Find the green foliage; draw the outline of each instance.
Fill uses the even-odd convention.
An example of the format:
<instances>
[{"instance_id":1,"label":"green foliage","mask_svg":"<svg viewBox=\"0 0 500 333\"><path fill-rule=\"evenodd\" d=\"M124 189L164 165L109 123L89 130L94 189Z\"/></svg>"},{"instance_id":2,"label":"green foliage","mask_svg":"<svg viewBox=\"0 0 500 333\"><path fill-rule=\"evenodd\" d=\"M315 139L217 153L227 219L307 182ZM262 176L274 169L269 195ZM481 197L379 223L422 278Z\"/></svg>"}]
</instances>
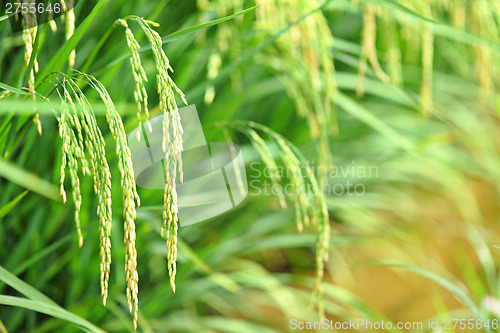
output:
<instances>
[{"instance_id":1,"label":"green foliage","mask_svg":"<svg viewBox=\"0 0 500 333\"><path fill-rule=\"evenodd\" d=\"M24 34L13 34L4 15L0 20L0 268L0 332L106 331L155 332L291 332L289 320L318 321L322 315L337 322L359 317L374 321L424 321L430 318L489 320L500 316L492 301L500 301L498 278L498 229L500 187L499 94L500 7L496 1L455 0L263 1L203 1L189 2L103 1L77 3L74 31L66 29L72 18L57 18L55 33L48 23ZM237 141L246 160L250 194L237 208L208 221L177 229L177 204L174 178L182 172L179 158L182 148L177 107L185 92L187 101L197 106L208 141ZM164 192L135 188L127 140L128 132L157 114L166 114L165 160L175 168ZM338 194L336 184L363 184L363 195ZM291 193L264 194L266 180L274 187L290 185ZM70 205L62 205L65 189L71 189ZM376 173L364 177L359 171L376 169ZM322 174L311 165L328 167ZM299 189L309 186L316 190L305 193ZM42 136L32 121L42 124ZM167 244L158 236L164 232Z\"/></svg>"}]
</instances>

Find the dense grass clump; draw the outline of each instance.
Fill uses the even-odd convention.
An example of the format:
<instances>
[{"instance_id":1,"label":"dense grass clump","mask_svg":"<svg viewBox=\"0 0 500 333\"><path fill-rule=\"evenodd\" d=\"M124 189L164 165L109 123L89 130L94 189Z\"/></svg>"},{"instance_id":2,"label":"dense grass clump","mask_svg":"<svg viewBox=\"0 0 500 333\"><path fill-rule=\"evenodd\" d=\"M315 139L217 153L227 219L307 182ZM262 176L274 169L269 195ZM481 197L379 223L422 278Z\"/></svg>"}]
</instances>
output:
<instances>
[{"instance_id":1,"label":"dense grass clump","mask_svg":"<svg viewBox=\"0 0 500 333\"><path fill-rule=\"evenodd\" d=\"M38 17L29 11L20 16L26 30L13 34L8 15L0 12L0 290L0 332L124 332L178 332L293 332L293 324L329 320L334 324L356 319L387 323L455 320L475 323L470 332L496 332L499 315L498 256L500 180L499 127L500 4L496 1L457 0L321 1L280 0L168 2L86 1L63 3L64 14L42 25L34 24ZM230 197L237 190L248 193L244 201L210 220L180 228L183 205L176 181L192 181L183 164L184 144L181 104L195 103L207 142L237 142L246 165L222 174ZM136 184L131 145L149 146L150 118L163 115L164 191L141 188ZM232 159L240 152L231 145ZM131 143L128 135L139 127Z\"/></svg>"}]
</instances>

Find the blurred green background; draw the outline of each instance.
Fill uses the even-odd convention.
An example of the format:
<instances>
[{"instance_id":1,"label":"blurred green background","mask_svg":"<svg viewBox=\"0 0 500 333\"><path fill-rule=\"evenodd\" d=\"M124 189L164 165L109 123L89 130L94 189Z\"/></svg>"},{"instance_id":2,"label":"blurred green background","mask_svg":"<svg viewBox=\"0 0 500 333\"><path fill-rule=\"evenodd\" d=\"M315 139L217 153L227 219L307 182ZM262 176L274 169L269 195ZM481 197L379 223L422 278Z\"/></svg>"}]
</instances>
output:
<instances>
[{"instance_id":1,"label":"blurred green background","mask_svg":"<svg viewBox=\"0 0 500 333\"><path fill-rule=\"evenodd\" d=\"M432 320L471 319L491 322L500 318L500 287L498 259L500 172L499 99L500 3L492 0L457 0L261 1L226 0L172 1L115 1L80 1L75 5L76 28L83 27L76 48L75 68L95 76L104 84L122 116L127 132L137 127L133 94L134 86L123 28L112 27L116 20L132 14L160 23L158 30L174 71L172 77L191 105L195 103L208 141L228 141L221 128L235 121L250 121L267 126L297 146L309 162L341 170L354 165L379 171L370 177L348 174L323 178L330 189L336 184L362 184L363 196L325 192L332 235L323 284L325 317L336 322L364 318L372 321L425 322ZM80 212L85 244L79 249L72 202L63 205L58 195L61 149L56 117L38 104L43 130L41 137L33 123L29 97L16 93L28 83L22 34L13 32L4 14L0 20L0 88L14 92L0 101L0 267L0 332L69 332L86 331L134 332L125 294L124 252L121 192L112 139L103 116L97 118L107 144L107 155L113 175L113 201L112 264L108 305L103 307L99 287L99 243L97 206L91 177L82 177L83 206ZM290 320L319 322L318 313L309 306L314 277L316 231L309 227L298 233L292 205L282 210L277 196L260 194L251 186L249 196L235 209L204 222L180 228L175 295L169 285L165 244L160 235L163 192L139 189L142 203L136 220L139 281L139 332L291 332ZM55 33L47 23L39 27L35 50L40 70L35 76L37 91L57 102L57 92L38 89L48 66L61 49L66 49L63 18L57 18ZM230 139L242 147L249 180L267 181L249 163L261 161L257 169L265 167L245 134L228 126ZM140 53L149 81L147 85L152 116L158 114L154 61L150 49ZM200 24L226 17L257 5L245 13L201 29ZM130 25L143 49L149 45L139 27ZM459 329L455 332L495 332L494 327ZM99 95L88 88L85 94L91 103L99 104ZM267 139L271 151L276 152L276 143Z\"/></svg>"}]
</instances>

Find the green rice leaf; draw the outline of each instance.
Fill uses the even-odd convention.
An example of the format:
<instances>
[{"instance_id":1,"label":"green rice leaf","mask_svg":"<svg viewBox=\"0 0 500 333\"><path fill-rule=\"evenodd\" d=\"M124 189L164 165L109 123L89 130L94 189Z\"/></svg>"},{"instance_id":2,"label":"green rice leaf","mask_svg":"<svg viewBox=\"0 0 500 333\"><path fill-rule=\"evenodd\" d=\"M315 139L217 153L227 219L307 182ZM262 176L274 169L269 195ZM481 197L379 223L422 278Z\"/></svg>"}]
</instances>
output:
<instances>
[{"instance_id":1,"label":"green rice leaf","mask_svg":"<svg viewBox=\"0 0 500 333\"><path fill-rule=\"evenodd\" d=\"M92 21L93 21L97 14L104 4L104 0L99 0L98 2L90 13L80 26L76 29L74 33L64 44L52 58L50 62L44 68L42 72L38 75L38 79L44 80L50 73L60 71L68 59L69 56L73 50L74 50ZM49 84L45 82L37 89L40 93L44 94L48 88Z\"/></svg>"},{"instance_id":2,"label":"green rice leaf","mask_svg":"<svg viewBox=\"0 0 500 333\"><path fill-rule=\"evenodd\" d=\"M200 258L190 246L180 239L178 239L178 243L179 249L183 251L191 260L198 267L207 274L212 277L214 281L222 287L231 292L236 292L241 288L235 282L226 276L222 274L213 271L208 264L205 263L202 258Z\"/></svg>"},{"instance_id":3,"label":"green rice leaf","mask_svg":"<svg viewBox=\"0 0 500 333\"><path fill-rule=\"evenodd\" d=\"M166 36L163 40L164 44L168 42L176 39L180 37L188 34L193 33L199 30L207 28L221 23L235 18L241 15L243 15L251 11L255 10L258 6L253 6L251 7L231 15L204 23L191 27L177 31Z\"/></svg>"},{"instance_id":4,"label":"green rice leaf","mask_svg":"<svg viewBox=\"0 0 500 333\"><path fill-rule=\"evenodd\" d=\"M12 272L17 275L24 273L23 272L31 266L38 262L45 257L59 249L61 246L67 243L73 239L73 233L62 238L48 246L37 252L32 256L18 265L16 267Z\"/></svg>"},{"instance_id":5,"label":"green rice leaf","mask_svg":"<svg viewBox=\"0 0 500 333\"><path fill-rule=\"evenodd\" d=\"M411 16L418 19L430 22L435 22L435 21L429 18L423 16L405 6L398 3L392 0L361 0L361 2L367 3L373 5L384 7L402 12Z\"/></svg>"},{"instance_id":6,"label":"green rice leaf","mask_svg":"<svg viewBox=\"0 0 500 333\"><path fill-rule=\"evenodd\" d=\"M6 161L0 160L0 176L20 186L39 194L55 201L62 201L60 197L58 187L47 181L42 179L35 175L24 170L16 165Z\"/></svg>"},{"instance_id":7,"label":"green rice leaf","mask_svg":"<svg viewBox=\"0 0 500 333\"><path fill-rule=\"evenodd\" d=\"M8 214L16 205L16 204L30 191L26 190L8 203L3 207L0 210L0 218L2 218Z\"/></svg>"},{"instance_id":8,"label":"green rice leaf","mask_svg":"<svg viewBox=\"0 0 500 333\"><path fill-rule=\"evenodd\" d=\"M199 30L207 28L238 17L256 9L258 6L253 6L237 13L221 18L204 23L191 27L177 31L166 36L162 41L163 45L170 41L177 39L182 36L195 32ZM129 58L131 53L128 53L124 55L109 63L98 70L101 71L116 64ZM137 52L143 52L151 50L151 45L142 48ZM96 50L94 50L91 56L95 58L96 54ZM83 69L88 68L89 64L86 63ZM98 45L102 47L103 41L101 44L102 38Z\"/></svg>"},{"instance_id":9,"label":"green rice leaf","mask_svg":"<svg viewBox=\"0 0 500 333\"><path fill-rule=\"evenodd\" d=\"M61 101L51 101L50 104L41 100L34 101L28 100L20 100L18 101L10 99L3 99L0 105L0 115L12 115L14 110L18 114L25 114L29 115L33 114L33 110L35 107L39 114L48 114L52 115L60 109L61 105ZM116 103L116 108L120 110L120 114L135 114L138 107L134 104L128 103ZM97 101L99 102L92 102L92 109L95 114L101 116L106 114L106 107L103 102Z\"/></svg>"},{"instance_id":10,"label":"green rice leaf","mask_svg":"<svg viewBox=\"0 0 500 333\"><path fill-rule=\"evenodd\" d=\"M1 88L8 91L21 95L30 96L31 94L27 92L11 86L4 83L0 82L0 88Z\"/></svg>"},{"instance_id":11,"label":"green rice leaf","mask_svg":"<svg viewBox=\"0 0 500 333\"><path fill-rule=\"evenodd\" d=\"M30 285L20 279L16 276L11 273L1 266L0 267L0 280L25 296L30 299L36 301L40 301L46 304L55 305L57 304L45 295Z\"/></svg>"},{"instance_id":12,"label":"green rice leaf","mask_svg":"<svg viewBox=\"0 0 500 333\"><path fill-rule=\"evenodd\" d=\"M44 302L33 300L12 296L0 295L0 304L10 306L20 307L26 309L34 311L67 321L90 331L91 332L104 332L103 330L92 324L86 320L56 305L52 304L48 304Z\"/></svg>"},{"instance_id":13,"label":"green rice leaf","mask_svg":"<svg viewBox=\"0 0 500 333\"><path fill-rule=\"evenodd\" d=\"M339 91L336 98L336 103L347 112L356 118L357 118L383 135L392 142L404 149L410 151L414 149L414 144L406 138L390 127L368 110L343 93Z\"/></svg>"}]
</instances>

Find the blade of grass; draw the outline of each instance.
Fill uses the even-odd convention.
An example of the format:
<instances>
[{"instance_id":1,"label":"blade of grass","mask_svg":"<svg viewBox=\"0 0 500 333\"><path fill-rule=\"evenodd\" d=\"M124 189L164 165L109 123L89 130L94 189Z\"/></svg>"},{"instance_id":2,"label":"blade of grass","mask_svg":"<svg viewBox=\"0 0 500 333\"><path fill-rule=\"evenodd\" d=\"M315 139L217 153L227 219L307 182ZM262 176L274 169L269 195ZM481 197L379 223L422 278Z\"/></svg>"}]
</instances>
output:
<instances>
[{"instance_id":1,"label":"blade of grass","mask_svg":"<svg viewBox=\"0 0 500 333\"><path fill-rule=\"evenodd\" d=\"M274 235L270 237L262 239L258 239L251 244L249 246L243 253L247 254L278 249L296 248L305 247L312 247L315 243L316 239L316 235L298 234L281 234L279 235Z\"/></svg>"},{"instance_id":2,"label":"blade of grass","mask_svg":"<svg viewBox=\"0 0 500 333\"><path fill-rule=\"evenodd\" d=\"M64 320L93 332L103 333L104 331L86 320L58 306L59 305L50 304L40 301L27 299L20 297L0 295L0 304L5 305L19 307L30 310L38 312L57 318Z\"/></svg>"},{"instance_id":3,"label":"blade of grass","mask_svg":"<svg viewBox=\"0 0 500 333\"><path fill-rule=\"evenodd\" d=\"M43 302L47 304L56 305L56 303L39 291L20 279L16 276L11 273L1 266L0 267L0 281L2 281L28 298L32 300Z\"/></svg>"},{"instance_id":4,"label":"blade of grass","mask_svg":"<svg viewBox=\"0 0 500 333\"><path fill-rule=\"evenodd\" d=\"M237 292L240 288L236 283L224 275L213 271L210 266L205 263L185 242L179 239L178 242L179 250L182 250L192 261L195 265L199 267L206 273L213 278L215 282L225 289L233 293Z\"/></svg>"},{"instance_id":5,"label":"blade of grass","mask_svg":"<svg viewBox=\"0 0 500 333\"><path fill-rule=\"evenodd\" d=\"M435 21L429 18L423 16L410 9L409 8L394 1L390 0L361 0L361 2L367 3L373 5L383 7L387 7L385 8L396 10L411 16L415 18L429 22L431 22L435 23Z\"/></svg>"},{"instance_id":6,"label":"blade of grass","mask_svg":"<svg viewBox=\"0 0 500 333\"><path fill-rule=\"evenodd\" d=\"M221 18L204 23L191 27L177 31L168 35L162 40L162 44L166 44L167 42L172 41L180 37L188 34L193 33L199 30L213 26L232 19L245 14L256 9L258 6L253 6L237 13ZM97 70L96 69L96 73L99 73L108 68L129 58L130 56L130 52L124 55L105 65ZM140 49L137 51L140 53L151 50L151 46L147 46ZM83 68L88 68L87 62ZM95 49L92 54L94 55Z\"/></svg>"},{"instance_id":7,"label":"blade of grass","mask_svg":"<svg viewBox=\"0 0 500 333\"><path fill-rule=\"evenodd\" d=\"M378 80L367 77L365 80L366 84L365 91L366 94L370 94L384 99L414 109L418 108L418 104L413 97L406 91L398 87L386 84ZM345 91L355 92L357 87L358 75L353 73L337 71L335 75L339 88Z\"/></svg>"},{"instance_id":8,"label":"blade of grass","mask_svg":"<svg viewBox=\"0 0 500 333\"><path fill-rule=\"evenodd\" d=\"M0 82L0 88L1 88L8 91L21 95L30 96L31 94L27 92L22 90L8 85L4 83Z\"/></svg>"},{"instance_id":9,"label":"blade of grass","mask_svg":"<svg viewBox=\"0 0 500 333\"><path fill-rule=\"evenodd\" d=\"M54 114L54 110L59 110L61 106L61 101L51 101L50 104L40 100L34 101L24 100L16 101L7 99L7 100L4 99L0 104L0 115L12 115L13 110L16 110L17 114L33 114L33 108L36 107L38 113L43 114ZM127 103L115 103L116 108L120 110L120 114L135 114L137 111L137 107L135 104ZM103 102L91 102L92 109L96 115L105 115L107 109Z\"/></svg>"},{"instance_id":10,"label":"blade of grass","mask_svg":"<svg viewBox=\"0 0 500 333\"><path fill-rule=\"evenodd\" d=\"M30 191L26 190L11 201L5 205L0 209L0 219L7 215L16 205L16 204Z\"/></svg>"},{"instance_id":11,"label":"blade of grass","mask_svg":"<svg viewBox=\"0 0 500 333\"><path fill-rule=\"evenodd\" d=\"M66 243L72 240L75 235L71 234L60 239L49 246L46 247L39 251L28 259L16 266L15 270L12 271L16 275L22 274L25 270L48 255L52 253Z\"/></svg>"},{"instance_id":12,"label":"blade of grass","mask_svg":"<svg viewBox=\"0 0 500 333\"><path fill-rule=\"evenodd\" d=\"M44 68L42 72L37 76L38 82L42 82L39 88L37 89L43 96L50 86L50 82L43 82L43 80L51 73L60 71L68 59L69 56L73 50L74 50L86 31L90 24L94 19L99 11L102 7L105 2L104 0L99 0L88 16L86 18L80 25L76 30L73 35L69 38L52 58L48 64Z\"/></svg>"},{"instance_id":13,"label":"blade of grass","mask_svg":"<svg viewBox=\"0 0 500 333\"><path fill-rule=\"evenodd\" d=\"M39 45L39 42L42 29L40 28L41 29L37 29L37 31L32 50L29 62L25 72L25 75L20 75L19 79L20 77L19 85L23 84L26 88L28 85L31 71L33 70L35 60L37 57ZM45 16L45 11L42 17L42 21L44 20Z\"/></svg>"},{"instance_id":14,"label":"blade of grass","mask_svg":"<svg viewBox=\"0 0 500 333\"><path fill-rule=\"evenodd\" d=\"M101 37L96 45L93 49L91 54L87 57L87 59L82 67L81 72L82 72L86 73L88 70L90 66L94 61L103 45L104 45L111 34L113 32L115 25L114 25L109 28L108 29L105 34Z\"/></svg>"},{"instance_id":15,"label":"blade of grass","mask_svg":"<svg viewBox=\"0 0 500 333\"><path fill-rule=\"evenodd\" d=\"M193 33L199 30L210 27L235 18L241 15L243 15L251 11L255 10L258 6L253 6L246 9L231 15L204 23L188 28L177 31L166 36L163 40L163 44L176 39L180 37L188 34Z\"/></svg>"},{"instance_id":16,"label":"blade of grass","mask_svg":"<svg viewBox=\"0 0 500 333\"><path fill-rule=\"evenodd\" d=\"M349 97L339 91L336 97L336 103L347 112L356 118L357 118L371 127L387 138L395 144L408 151L412 151L415 147L413 143L400 134L395 130L387 125L385 123L370 112L361 105L357 103Z\"/></svg>"},{"instance_id":17,"label":"blade of grass","mask_svg":"<svg viewBox=\"0 0 500 333\"><path fill-rule=\"evenodd\" d=\"M59 192L58 187L39 177L24 170L12 163L0 160L0 176L25 188L46 197L55 201L62 202Z\"/></svg>"}]
</instances>

